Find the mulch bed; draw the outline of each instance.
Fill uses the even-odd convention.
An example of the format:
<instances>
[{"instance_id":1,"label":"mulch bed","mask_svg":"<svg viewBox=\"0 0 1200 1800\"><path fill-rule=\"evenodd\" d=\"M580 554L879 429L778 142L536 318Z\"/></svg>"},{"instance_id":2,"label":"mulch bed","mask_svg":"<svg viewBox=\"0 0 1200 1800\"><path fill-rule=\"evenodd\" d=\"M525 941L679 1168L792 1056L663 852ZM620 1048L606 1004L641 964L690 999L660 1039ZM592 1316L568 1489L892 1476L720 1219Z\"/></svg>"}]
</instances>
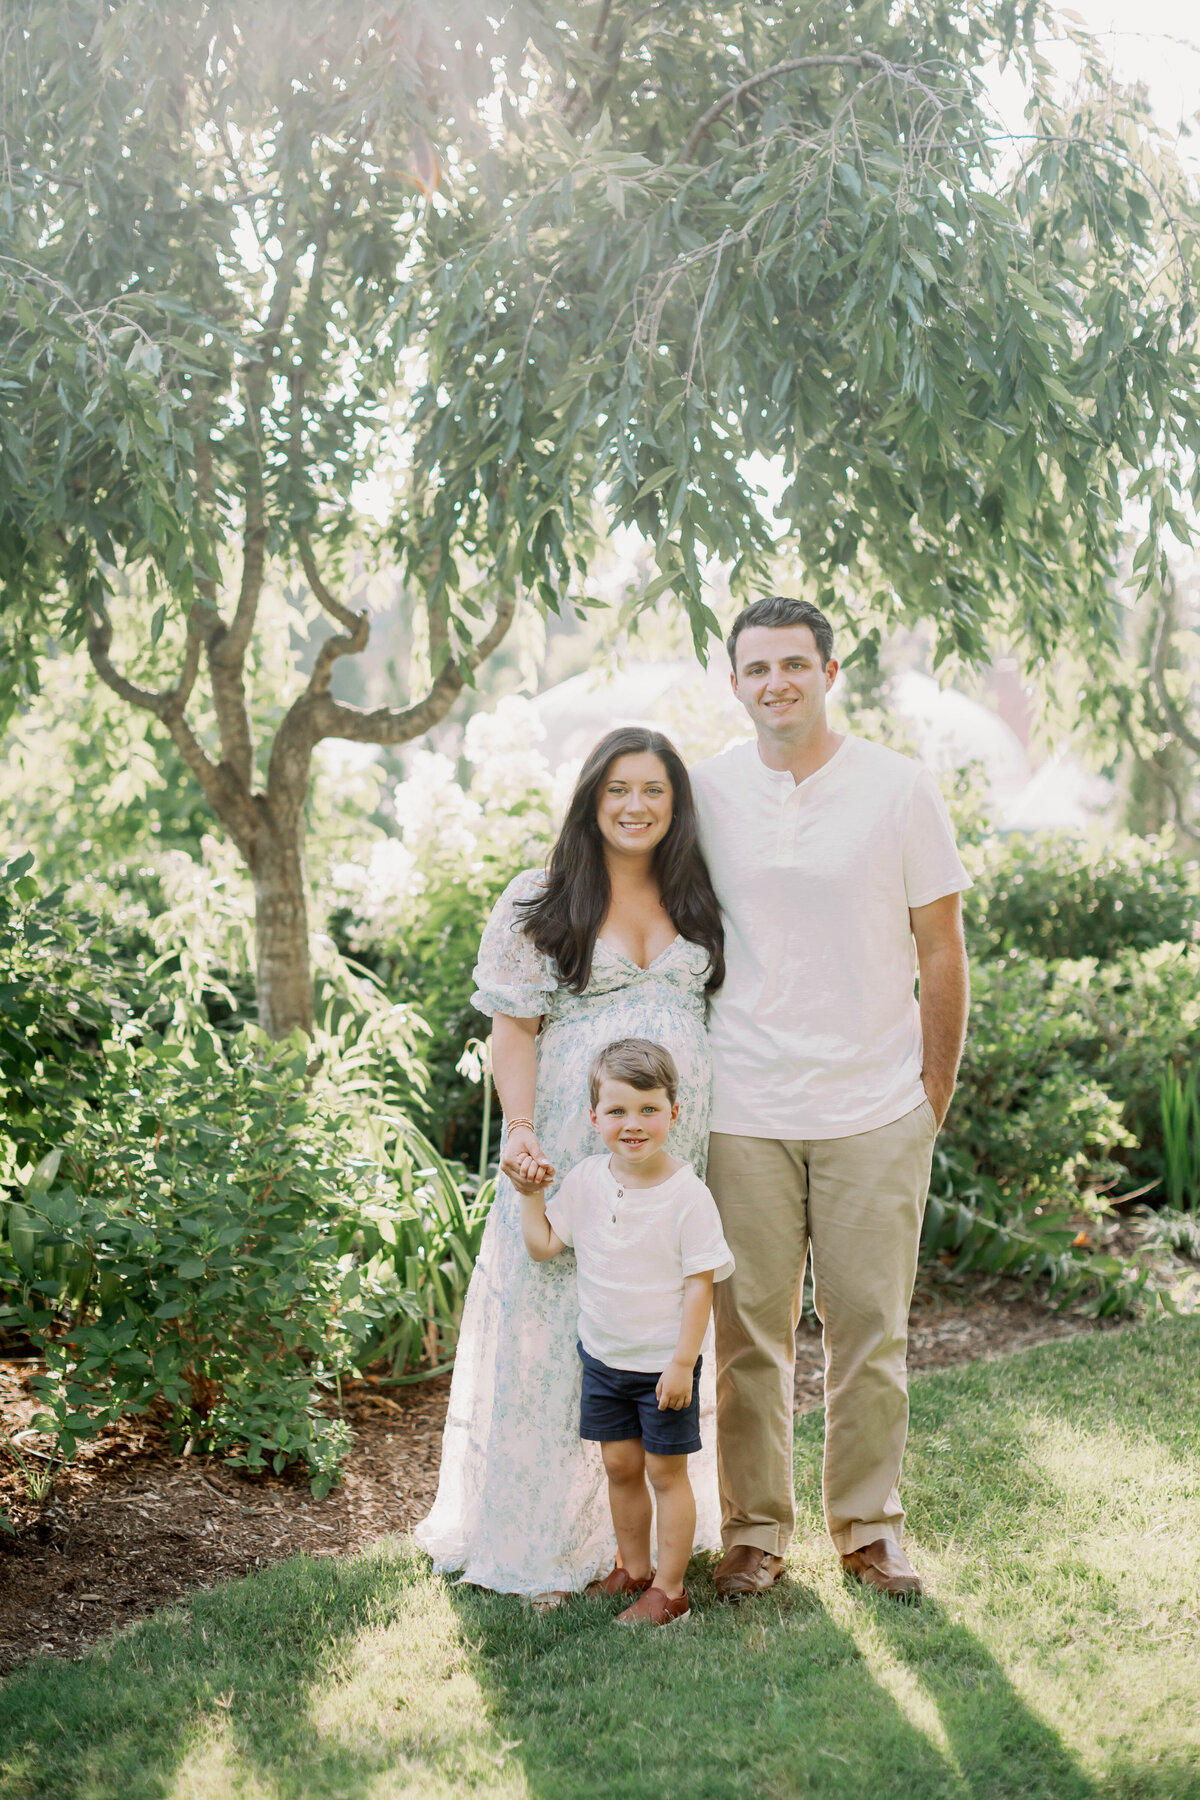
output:
<instances>
[{"instance_id":1,"label":"mulch bed","mask_svg":"<svg viewBox=\"0 0 1200 1800\"><path fill-rule=\"evenodd\" d=\"M303 1479L247 1476L215 1460L173 1455L166 1433L142 1420L111 1429L62 1472L48 1504L39 1514L13 1458L0 1448L0 1498L17 1528L15 1537L0 1532L0 1674L39 1652L73 1659L118 1627L199 1589L241 1576L301 1552L338 1557L415 1523L426 1513L434 1497L450 1377L445 1377L381 1394L363 1383L346 1390L345 1407L356 1438L338 1490L316 1503ZM1009 1282L967 1287L923 1279L913 1303L909 1364L913 1371L948 1367L1098 1327L1077 1315L1054 1313ZM0 1358L0 1441L26 1431L34 1408L28 1385L35 1363ZM821 1352L819 1332L802 1324L797 1340L796 1406L802 1413L820 1404Z\"/></svg>"},{"instance_id":2,"label":"mulch bed","mask_svg":"<svg viewBox=\"0 0 1200 1800\"><path fill-rule=\"evenodd\" d=\"M0 1498L17 1528L15 1538L0 1532L0 1674L37 1652L75 1658L114 1628L180 1599L188 1592L247 1574L300 1552L338 1556L414 1524L427 1512L434 1496L450 1377L384 1394L353 1388L345 1396L346 1414L356 1438L339 1487L322 1501L314 1501L304 1478L247 1476L215 1460L174 1456L165 1432L132 1421L82 1449L61 1477L40 1519L12 1458L0 1453ZM36 1364L0 1359L0 1439L22 1431L34 1410L27 1383Z\"/></svg>"}]
</instances>

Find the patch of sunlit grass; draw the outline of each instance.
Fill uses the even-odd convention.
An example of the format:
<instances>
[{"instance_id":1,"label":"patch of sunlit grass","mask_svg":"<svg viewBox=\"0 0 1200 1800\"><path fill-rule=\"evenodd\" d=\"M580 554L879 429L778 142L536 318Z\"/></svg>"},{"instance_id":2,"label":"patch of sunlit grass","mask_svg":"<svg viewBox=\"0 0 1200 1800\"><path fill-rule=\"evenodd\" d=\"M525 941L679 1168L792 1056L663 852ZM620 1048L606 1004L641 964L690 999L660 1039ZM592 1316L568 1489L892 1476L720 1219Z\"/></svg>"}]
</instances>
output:
<instances>
[{"instance_id":1,"label":"patch of sunlit grass","mask_svg":"<svg viewBox=\"0 0 1200 1800\"><path fill-rule=\"evenodd\" d=\"M717 1603L706 1558L690 1572L694 1622L659 1633L617 1631L611 1605L581 1599L540 1618L514 1600L436 1581L410 1543L391 1540L350 1561L304 1558L208 1593L121 1635L77 1665L35 1662L0 1688L0 1791L6 1800L433 1800L467 1793L488 1800L783 1800L1094 1800L1200 1800L1200 1722L1195 1696L1200 1614L1200 1442L1196 1428L1200 1319L1183 1319L1071 1342L915 1381L906 1489L910 1547L932 1590L920 1606L900 1606L847 1583L820 1527L820 1415L798 1421L795 1456L801 1522L784 1585L740 1609Z\"/></svg>"}]
</instances>

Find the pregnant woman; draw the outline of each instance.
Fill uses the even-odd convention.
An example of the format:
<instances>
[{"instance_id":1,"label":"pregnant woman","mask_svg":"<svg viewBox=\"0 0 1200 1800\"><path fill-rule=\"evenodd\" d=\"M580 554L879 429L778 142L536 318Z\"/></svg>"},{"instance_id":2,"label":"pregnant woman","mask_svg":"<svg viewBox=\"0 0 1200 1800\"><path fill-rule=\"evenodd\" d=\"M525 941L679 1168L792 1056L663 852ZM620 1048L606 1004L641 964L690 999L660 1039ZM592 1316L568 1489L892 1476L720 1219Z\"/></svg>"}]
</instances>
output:
<instances>
[{"instance_id":1,"label":"pregnant woman","mask_svg":"<svg viewBox=\"0 0 1200 1800\"><path fill-rule=\"evenodd\" d=\"M554 1171L547 1197L574 1163L603 1149L588 1116L587 1072L597 1050L618 1038L643 1037L666 1045L678 1065L680 1113L669 1147L704 1175L711 1071L705 1031L706 995L720 984L724 971L721 916L697 843L693 802L686 771L671 742L657 732L628 727L608 734L585 763L546 871L526 871L513 880L494 907L482 939L474 1004L493 1018L492 1055L495 1081L507 1122L497 1193L467 1297L449 1405L436 1503L415 1534L438 1568L476 1585L552 1605L612 1566L614 1547L598 1445L580 1441L576 1282L573 1255L537 1265L524 1252L518 1195L539 1172ZM697 1547L720 1547L712 1357L706 1353L701 1383L702 1449L690 1471L697 1502Z\"/></svg>"}]
</instances>

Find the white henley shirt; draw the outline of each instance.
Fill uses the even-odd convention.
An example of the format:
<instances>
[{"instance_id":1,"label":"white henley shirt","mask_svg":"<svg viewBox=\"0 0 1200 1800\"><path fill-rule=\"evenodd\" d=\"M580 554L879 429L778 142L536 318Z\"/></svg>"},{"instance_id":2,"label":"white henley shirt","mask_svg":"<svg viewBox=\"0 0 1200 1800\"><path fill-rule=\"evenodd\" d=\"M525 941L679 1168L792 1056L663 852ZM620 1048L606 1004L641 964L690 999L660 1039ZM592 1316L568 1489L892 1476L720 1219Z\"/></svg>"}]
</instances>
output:
<instances>
[{"instance_id":1,"label":"white henley shirt","mask_svg":"<svg viewBox=\"0 0 1200 1800\"><path fill-rule=\"evenodd\" d=\"M970 887L942 796L926 767L881 745L847 735L829 761L798 785L790 774L766 768L752 739L691 769L703 850L725 919L727 978L711 1003L710 1036L714 1075L711 1129L717 1133L796 1140L848 1137L892 1123L922 1103L922 1039L914 986L917 964L908 910Z\"/></svg>"},{"instance_id":2,"label":"white henley shirt","mask_svg":"<svg viewBox=\"0 0 1200 1800\"><path fill-rule=\"evenodd\" d=\"M606 1152L585 1159L570 1170L545 1210L552 1229L576 1254L579 1307L579 1337L587 1353L613 1369L662 1374L674 1355L682 1317L684 1278L712 1270L717 1281L733 1273L734 1265L711 1193L687 1163L659 1185L646 1188L625 1187L613 1177Z\"/></svg>"}]
</instances>

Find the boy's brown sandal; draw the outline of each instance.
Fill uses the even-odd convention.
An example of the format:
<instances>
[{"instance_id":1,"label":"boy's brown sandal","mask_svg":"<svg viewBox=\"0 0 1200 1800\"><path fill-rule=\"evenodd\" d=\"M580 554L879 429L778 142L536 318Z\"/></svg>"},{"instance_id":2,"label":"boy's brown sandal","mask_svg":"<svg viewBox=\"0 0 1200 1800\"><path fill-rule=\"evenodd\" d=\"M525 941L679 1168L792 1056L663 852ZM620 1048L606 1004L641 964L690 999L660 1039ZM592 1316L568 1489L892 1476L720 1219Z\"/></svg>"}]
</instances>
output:
<instances>
[{"instance_id":1,"label":"boy's brown sandal","mask_svg":"<svg viewBox=\"0 0 1200 1800\"><path fill-rule=\"evenodd\" d=\"M586 1596L595 1598L610 1595L627 1595L632 1598L640 1595L653 1584L654 1571L647 1578L634 1579L624 1567L617 1566L606 1576L592 1581L585 1589Z\"/></svg>"},{"instance_id":2,"label":"boy's brown sandal","mask_svg":"<svg viewBox=\"0 0 1200 1800\"><path fill-rule=\"evenodd\" d=\"M650 1586L630 1608L618 1615L615 1622L619 1625L647 1624L661 1627L690 1617L690 1605L686 1591L676 1598L670 1598L664 1591Z\"/></svg>"},{"instance_id":3,"label":"boy's brown sandal","mask_svg":"<svg viewBox=\"0 0 1200 1800\"><path fill-rule=\"evenodd\" d=\"M714 1573L714 1586L718 1596L727 1599L737 1599L754 1596L770 1589L782 1576L784 1569L784 1559L751 1545L738 1544L730 1547L723 1555Z\"/></svg>"},{"instance_id":4,"label":"boy's brown sandal","mask_svg":"<svg viewBox=\"0 0 1200 1800\"><path fill-rule=\"evenodd\" d=\"M889 1596L908 1599L920 1596L923 1591L922 1581L900 1546L888 1538L876 1540L841 1557L843 1569L861 1583Z\"/></svg>"}]
</instances>

